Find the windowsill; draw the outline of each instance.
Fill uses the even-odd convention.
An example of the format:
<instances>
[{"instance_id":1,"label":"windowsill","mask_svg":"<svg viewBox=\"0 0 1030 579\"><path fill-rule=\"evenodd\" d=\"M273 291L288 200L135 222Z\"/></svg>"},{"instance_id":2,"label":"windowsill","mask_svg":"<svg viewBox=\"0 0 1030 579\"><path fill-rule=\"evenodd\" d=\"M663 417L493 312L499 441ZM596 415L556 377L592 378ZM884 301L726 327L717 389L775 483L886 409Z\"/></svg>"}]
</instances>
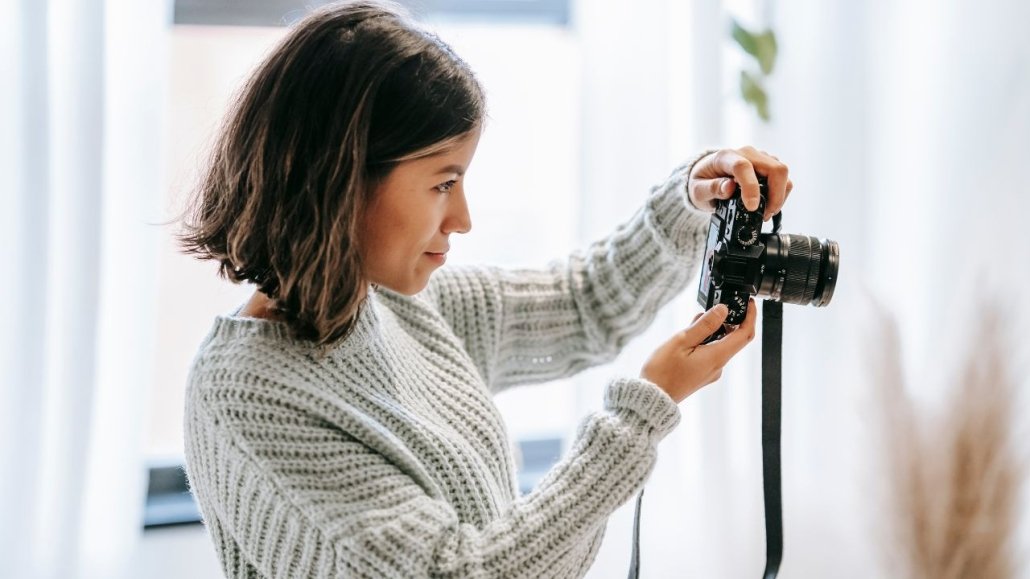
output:
<instances>
[{"instance_id":1,"label":"windowsill","mask_svg":"<svg viewBox=\"0 0 1030 579\"><path fill-rule=\"evenodd\" d=\"M144 529L201 523L202 519L198 506L189 489L182 460L171 460L151 461L148 467L148 488L144 510Z\"/></svg>"}]
</instances>

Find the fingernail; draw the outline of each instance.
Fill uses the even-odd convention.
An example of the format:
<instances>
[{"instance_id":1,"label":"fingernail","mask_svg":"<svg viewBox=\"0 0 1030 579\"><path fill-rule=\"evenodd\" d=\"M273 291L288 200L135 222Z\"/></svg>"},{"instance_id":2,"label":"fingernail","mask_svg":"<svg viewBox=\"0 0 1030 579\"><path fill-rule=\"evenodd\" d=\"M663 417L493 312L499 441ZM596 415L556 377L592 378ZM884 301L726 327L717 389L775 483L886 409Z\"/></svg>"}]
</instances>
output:
<instances>
[{"instance_id":1,"label":"fingernail","mask_svg":"<svg viewBox=\"0 0 1030 579\"><path fill-rule=\"evenodd\" d=\"M720 303L715 306L714 310L720 313L727 312L728 312L728 306L724 304Z\"/></svg>"}]
</instances>

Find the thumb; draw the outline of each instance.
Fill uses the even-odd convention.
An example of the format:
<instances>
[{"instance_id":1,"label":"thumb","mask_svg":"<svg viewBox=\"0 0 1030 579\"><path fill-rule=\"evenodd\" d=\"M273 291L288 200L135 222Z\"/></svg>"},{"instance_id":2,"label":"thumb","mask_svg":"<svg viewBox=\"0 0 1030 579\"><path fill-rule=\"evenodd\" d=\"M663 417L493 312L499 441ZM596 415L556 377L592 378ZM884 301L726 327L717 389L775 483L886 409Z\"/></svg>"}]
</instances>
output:
<instances>
[{"instance_id":1,"label":"thumb","mask_svg":"<svg viewBox=\"0 0 1030 579\"><path fill-rule=\"evenodd\" d=\"M730 199L736 193L737 185L733 178L723 178L720 185L719 198L722 199Z\"/></svg>"},{"instance_id":2,"label":"thumb","mask_svg":"<svg viewBox=\"0 0 1030 579\"><path fill-rule=\"evenodd\" d=\"M726 305L722 304L718 304L702 314L686 329L681 332L681 336L685 345L689 347L694 347L700 344L707 338L717 331L723 324L728 314L728 309Z\"/></svg>"},{"instance_id":3,"label":"thumb","mask_svg":"<svg viewBox=\"0 0 1030 579\"><path fill-rule=\"evenodd\" d=\"M722 200L732 198L736 189L736 184L735 180L729 177L718 177L714 178L697 180L695 188L695 195L700 202L706 204L714 206L716 200Z\"/></svg>"}]
</instances>

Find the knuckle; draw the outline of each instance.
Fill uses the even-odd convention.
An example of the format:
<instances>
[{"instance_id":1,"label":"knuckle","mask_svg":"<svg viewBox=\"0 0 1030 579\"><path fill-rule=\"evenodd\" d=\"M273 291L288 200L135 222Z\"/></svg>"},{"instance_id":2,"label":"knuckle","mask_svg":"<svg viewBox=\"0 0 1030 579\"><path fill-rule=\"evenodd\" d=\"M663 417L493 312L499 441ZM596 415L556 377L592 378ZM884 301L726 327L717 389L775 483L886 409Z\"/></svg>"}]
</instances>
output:
<instances>
[{"instance_id":1,"label":"knuckle","mask_svg":"<svg viewBox=\"0 0 1030 579\"><path fill-rule=\"evenodd\" d=\"M735 151L727 149L722 149L711 155L712 162L719 166L724 166L728 156L736 156Z\"/></svg>"},{"instance_id":2,"label":"knuckle","mask_svg":"<svg viewBox=\"0 0 1030 579\"><path fill-rule=\"evenodd\" d=\"M752 163L747 159L743 157L738 157L733 160L731 166L734 172L743 171L752 168Z\"/></svg>"},{"instance_id":3,"label":"knuckle","mask_svg":"<svg viewBox=\"0 0 1030 579\"><path fill-rule=\"evenodd\" d=\"M722 374L720 370L719 372L711 374L708 375L706 384L711 384L717 382L722 376Z\"/></svg>"}]
</instances>

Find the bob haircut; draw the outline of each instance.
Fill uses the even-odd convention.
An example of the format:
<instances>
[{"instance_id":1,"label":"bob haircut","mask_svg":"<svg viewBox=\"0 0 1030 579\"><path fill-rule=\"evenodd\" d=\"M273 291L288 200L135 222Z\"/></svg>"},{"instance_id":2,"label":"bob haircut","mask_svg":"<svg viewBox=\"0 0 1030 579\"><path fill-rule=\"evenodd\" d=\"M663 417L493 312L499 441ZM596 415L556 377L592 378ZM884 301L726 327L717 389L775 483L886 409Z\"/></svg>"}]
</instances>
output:
<instances>
[{"instance_id":1,"label":"bob haircut","mask_svg":"<svg viewBox=\"0 0 1030 579\"><path fill-rule=\"evenodd\" d=\"M183 252L220 263L219 274L235 283L252 282L273 301L273 309L287 324L293 337L327 347L349 335L367 292L358 250L360 218L379 183L398 163L436 153L480 126L485 115L484 92L470 68L438 37L419 28L400 7L383 1L359 1L335 4L318 10L299 22L254 72L238 95L224 123L194 197L186 211L183 230L178 236Z\"/></svg>"}]
</instances>

